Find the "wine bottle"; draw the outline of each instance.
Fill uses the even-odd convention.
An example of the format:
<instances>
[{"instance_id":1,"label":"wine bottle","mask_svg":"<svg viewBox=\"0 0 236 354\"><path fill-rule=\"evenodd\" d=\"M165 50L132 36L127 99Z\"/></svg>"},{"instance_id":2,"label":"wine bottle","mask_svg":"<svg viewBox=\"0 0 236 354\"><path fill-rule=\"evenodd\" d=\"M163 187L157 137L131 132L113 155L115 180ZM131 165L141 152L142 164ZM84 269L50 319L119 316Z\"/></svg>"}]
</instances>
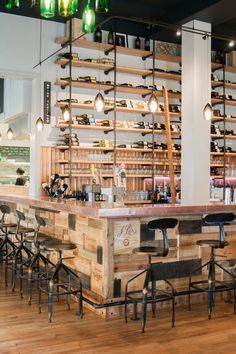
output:
<instances>
[{"instance_id":1,"label":"wine bottle","mask_svg":"<svg viewBox=\"0 0 236 354\"><path fill-rule=\"evenodd\" d=\"M107 43L111 45L114 45L114 38L112 29L110 28L107 39Z\"/></svg>"},{"instance_id":2,"label":"wine bottle","mask_svg":"<svg viewBox=\"0 0 236 354\"><path fill-rule=\"evenodd\" d=\"M135 40L135 48L137 49L141 49L141 40L139 36L138 34Z\"/></svg>"},{"instance_id":3,"label":"wine bottle","mask_svg":"<svg viewBox=\"0 0 236 354\"><path fill-rule=\"evenodd\" d=\"M101 27L97 27L94 33L94 41L100 43L102 42L102 32L100 28Z\"/></svg>"},{"instance_id":4,"label":"wine bottle","mask_svg":"<svg viewBox=\"0 0 236 354\"><path fill-rule=\"evenodd\" d=\"M150 40L148 36L146 36L144 44L144 47L145 51L150 51Z\"/></svg>"}]
</instances>

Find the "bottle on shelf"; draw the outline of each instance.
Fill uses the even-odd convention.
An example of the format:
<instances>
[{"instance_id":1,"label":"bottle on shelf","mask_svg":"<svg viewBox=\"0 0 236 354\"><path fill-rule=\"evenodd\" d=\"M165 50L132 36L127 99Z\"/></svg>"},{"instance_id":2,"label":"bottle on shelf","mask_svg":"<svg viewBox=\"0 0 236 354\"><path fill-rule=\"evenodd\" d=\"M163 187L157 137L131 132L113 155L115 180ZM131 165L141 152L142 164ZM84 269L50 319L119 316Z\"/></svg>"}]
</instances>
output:
<instances>
[{"instance_id":1,"label":"bottle on shelf","mask_svg":"<svg viewBox=\"0 0 236 354\"><path fill-rule=\"evenodd\" d=\"M150 51L150 39L147 35L144 42L144 50L146 51Z\"/></svg>"},{"instance_id":2,"label":"bottle on shelf","mask_svg":"<svg viewBox=\"0 0 236 354\"><path fill-rule=\"evenodd\" d=\"M141 40L139 36L139 34L137 34L137 36L135 40L135 48L137 49L141 49Z\"/></svg>"},{"instance_id":3,"label":"bottle on shelf","mask_svg":"<svg viewBox=\"0 0 236 354\"><path fill-rule=\"evenodd\" d=\"M94 41L100 43L102 42L102 32L100 28L101 27L97 27L94 33Z\"/></svg>"},{"instance_id":4,"label":"bottle on shelf","mask_svg":"<svg viewBox=\"0 0 236 354\"><path fill-rule=\"evenodd\" d=\"M112 28L110 28L107 39L107 43L111 45L114 45L114 37L113 33Z\"/></svg>"}]
</instances>

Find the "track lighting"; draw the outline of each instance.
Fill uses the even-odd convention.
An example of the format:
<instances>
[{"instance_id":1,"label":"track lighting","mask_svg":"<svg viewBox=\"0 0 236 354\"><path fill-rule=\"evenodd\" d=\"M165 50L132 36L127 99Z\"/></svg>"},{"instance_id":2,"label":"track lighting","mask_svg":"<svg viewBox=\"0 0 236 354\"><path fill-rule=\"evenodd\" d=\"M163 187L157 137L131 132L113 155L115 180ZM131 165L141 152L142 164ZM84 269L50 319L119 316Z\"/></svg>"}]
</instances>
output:
<instances>
[{"instance_id":1,"label":"track lighting","mask_svg":"<svg viewBox=\"0 0 236 354\"><path fill-rule=\"evenodd\" d=\"M152 93L148 101L147 106L148 104L148 109L149 109L151 113L153 113L157 112L158 108L158 102L157 98L154 93Z\"/></svg>"},{"instance_id":2,"label":"track lighting","mask_svg":"<svg viewBox=\"0 0 236 354\"><path fill-rule=\"evenodd\" d=\"M212 107L210 103L207 103L205 107L204 108L203 113L205 121L206 120L210 120L212 119L213 111Z\"/></svg>"},{"instance_id":3,"label":"track lighting","mask_svg":"<svg viewBox=\"0 0 236 354\"><path fill-rule=\"evenodd\" d=\"M11 128L9 128L7 132L7 138L10 140L12 140L13 136L13 132Z\"/></svg>"},{"instance_id":4,"label":"track lighting","mask_svg":"<svg viewBox=\"0 0 236 354\"><path fill-rule=\"evenodd\" d=\"M36 127L39 132L43 130L44 126L44 123L41 117L39 117L36 122Z\"/></svg>"},{"instance_id":5,"label":"track lighting","mask_svg":"<svg viewBox=\"0 0 236 354\"><path fill-rule=\"evenodd\" d=\"M65 122L68 122L70 119L70 109L68 105L67 105L63 108L62 109L62 116Z\"/></svg>"},{"instance_id":6,"label":"track lighting","mask_svg":"<svg viewBox=\"0 0 236 354\"><path fill-rule=\"evenodd\" d=\"M96 96L94 102L94 108L95 108L97 112L102 112L104 109L105 104L103 95L99 92Z\"/></svg>"},{"instance_id":7,"label":"track lighting","mask_svg":"<svg viewBox=\"0 0 236 354\"><path fill-rule=\"evenodd\" d=\"M92 6L91 0L88 0L85 8L82 15L82 31L85 32L90 33L94 32L95 24L95 14L94 10Z\"/></svg>"}]
</instances>

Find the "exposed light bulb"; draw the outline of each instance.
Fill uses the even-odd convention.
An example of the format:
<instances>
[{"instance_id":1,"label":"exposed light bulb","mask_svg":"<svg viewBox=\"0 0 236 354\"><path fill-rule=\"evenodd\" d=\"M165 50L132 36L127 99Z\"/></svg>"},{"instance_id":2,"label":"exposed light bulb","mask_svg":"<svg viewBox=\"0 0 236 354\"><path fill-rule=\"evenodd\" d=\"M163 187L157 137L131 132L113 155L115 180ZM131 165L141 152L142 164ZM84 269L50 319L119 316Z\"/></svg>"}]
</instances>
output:
<instances>
[{"instance_id":1,"label":"exposed light bulb","mask_svg":"<svg viewBox=\"0 0 236 354\"><path fill-rule=\"evenodd\" d=\"M104 109L105 104L104 99L104 98L100 92L96 95L94 102L94 108L95 108L97 112L102 112Z\"/></svg>"},{"instance_id":2,"label":"exposed light bulb","mask_svg":"<svg viewBox=\"0 0 236 354\"><path fill-rule=\"evenodd\" d=\"M181 30L179 28L176 32L176 36L181 36Z\"/></svg>"},{"instance_id":3,"label":"exposed light bulb","mask_svg":"<svg viewBox=\"0 0 236 354\"><path fill-rule=\"evenodd\" d=\"M148 109L149 109L151 113L153 113L157 112L158 108L158 101L156 96L152 93L152 94L149 99L148 102Z\"/></svg>"},{"instance_id":4,"label":"exposed light bulb","mask_svg":"<svg viewBox=\"0 0 236 354\"><path fill-rule=\"evenodd\" d=\"M41 117L39 117L36 122L36 126L38 131L42 131L44 127L44 123Z\"/></svg>"},{"instance_id":5,"label":"exposed light bulb","mask_svg":"<svg viewBox=\"0 0 236 354\"><path fill-rule=\"evenodd\" d=\"M13 132L11 128L9 128L7 132L7 138L10 140L12 140L13 136Z\"/></svg>"},{"instance_id":6,"label":"exposed light bulb","mask_svg":"<svg viewBox=\"0 0 236 354\"><path fill-rule=\"evenodd\" d=\"M95 13L92 5L91 0L88 0L85 8L82 15L82 31L85 32L90 33L94 32L95 24Z\"/></svg>"},{"instance_id":7,"label":"exposed light bulb","mask_svg":"<svg viewBox=\"0 0 236 354\"><path fill-rule=\"evenodd\" d=\"M70 109L68 105L66 105L62 110L62 116L64 120L64 121L68 122L70 119Z\"/></svg>"},{"instance_id":8,"label":"exposed light bulb","mask_svg":"<svg viewBox=\"0 0 236 354\"><path fill-rule=\"evenodd\" d=\"M207 103L205 107L204 108L203 113L205 121L206 120L210 120L212 119L213 111L211 104Z\"/></svg>"},{"instance_id":9,"label":"exposed light bulb","mask_svg":"<svg viewBox=\"0 0 236 354\"><path fill-rule=\"evenodd\" d=\"M230 46L228 47L234 47L235 43L235 41L231 40L228 45Z\"/></svg>"}]
</instances>

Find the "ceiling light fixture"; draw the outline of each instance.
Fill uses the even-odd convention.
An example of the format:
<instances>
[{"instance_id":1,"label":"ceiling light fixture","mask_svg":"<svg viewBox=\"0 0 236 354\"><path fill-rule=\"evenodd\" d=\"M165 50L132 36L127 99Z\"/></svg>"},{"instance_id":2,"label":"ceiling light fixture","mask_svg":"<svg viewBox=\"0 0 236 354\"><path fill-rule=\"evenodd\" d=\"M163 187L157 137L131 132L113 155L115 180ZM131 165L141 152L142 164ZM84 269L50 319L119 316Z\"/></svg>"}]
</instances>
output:
<instances>
[{"instance_id":1,"label":"ceiling light fixture","mask_svg":"<svg viewBox=\"0 0 236 354\"><path fill-rule=\"evenodd\" d=\"M147 105L148 105L148 109L149 109L151 113L153 113L157 112L158 108L158 101L156 96L153 92L149 99Z\"/></svg>"},{"instance_id":2,"label":"ceiling light fixture","mask_svg":"<svg viewBox=\"0 0 236 354\"><path fill-rule=\"evenodd\" d=\"M7 0L6 3L6 5L5 5L7 9L15 9L19 8L20 4L19 5L19 0Z\"/></svg>"},{"instance_id":3,"label":"ceiling light fixture","mask_svg":"<svg viewBox=\"0 0 236 354\"><path fill-rule=\"evenodd\" d=\"M232 47L231 48L235 46L235 41L231 40L228 45L230 46L228 47Z\"/></svg>"},{"instance_id":4,"label":"ceiling light fixture","mask_svg":"<svg viewBox=\"0 0 236 354\"><path fill-rule=\"evenodd\" d=\"M38 131L41 132L42 131L44 127L44 123L42 118L40 117L39 117L36 122L36 126Z\"/></svg>"},{"instance_id":5,"label":"ceiling light fixture","mask_svg":"<svg viewBox=\"0 0 236 354\"><path fill-rule=\"evenodd\" d=\"M90 33L94 32L95 24L95 14L94 10L92 6L91 0L87 0L87 3L82 15L82 31L85 32Z\"/></svg>"},{"instance_id":6,"label":"ceiling light fixture","mask_svg":"<svg viewBox=\"0 0 236 354\"><path fill-rule=\"evenodd\" d=\"M104 109L105 104L103 95L99 92L96 96L94 102L94 108L95 108L97 112L102 112Z\"/></svg>"},{"instance_id":7,"label":"ceiling light fixture","mask_svg":"<svg viewBox=\"0 0 236 354\"><path fill-rule=\"evenodd\" d=\"M181 30L179 28L176 32L176 36L181 36Z\"/></svg>"},{"instance_id":8,"label":"ceiling light fixture","mask_svg":"<svg viewBox=\"0 0 236 354\"><path fill-rule=\"evenodd\" d=\"M7 132L7 138L10 140L12 140L13 136L13 132L11 128L9 128Z\"/></svg>"},{"instance_id":9,"label":"ceiling light fixture","mask_svg":"<svg viewBox=\"0 0 236 354\"><path fill-rule=\"evenodd\" d=\"M95 10L96 12L100 12L105 13L109 11L109 9L108 0L96 0Z\"/></svg>"},{"instance_id":10,"label":"ceiling light fixture","mask_svg":"<svg viewBox=\"0 0 236 354\"><path fill-rule=\"evenodd\" d=\"M208 102L205 106L203 111L204 119L208 121L212 119L213 114L213 110L211 104L209 103Z\"/></svg>"},{"instance_id":11,"label":"ceiling light fixture","mask_svg":"<svg viewBox=\"0 0 236 354\"><path fill-rule=\"evenodd\" d=\"M40 3L40 12L41 16L46 18L50 18L55 16L55 0L41 0Z\"/></svg>"}]
</instances>

